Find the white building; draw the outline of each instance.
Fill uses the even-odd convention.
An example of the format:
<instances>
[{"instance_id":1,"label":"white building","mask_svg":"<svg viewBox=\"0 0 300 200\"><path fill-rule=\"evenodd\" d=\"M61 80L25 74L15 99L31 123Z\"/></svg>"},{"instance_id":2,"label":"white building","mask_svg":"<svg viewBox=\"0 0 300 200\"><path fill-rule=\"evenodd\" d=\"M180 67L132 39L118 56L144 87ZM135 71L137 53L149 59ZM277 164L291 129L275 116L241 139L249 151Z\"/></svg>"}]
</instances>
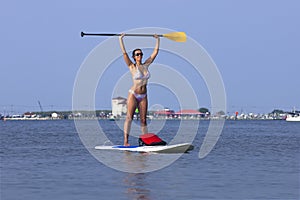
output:
<instances>
[{"instance_id":1,"label":"white building","mask_svg":"<svg viewBox=\"0 0 300 200\"><path fill-rule=\"evenodd\" d=\"M127 99L122 97L117 97L112 99L112 115L116 117L117 116L121 116L126 114L127 110Z\"/></svg>"}]
</instances>

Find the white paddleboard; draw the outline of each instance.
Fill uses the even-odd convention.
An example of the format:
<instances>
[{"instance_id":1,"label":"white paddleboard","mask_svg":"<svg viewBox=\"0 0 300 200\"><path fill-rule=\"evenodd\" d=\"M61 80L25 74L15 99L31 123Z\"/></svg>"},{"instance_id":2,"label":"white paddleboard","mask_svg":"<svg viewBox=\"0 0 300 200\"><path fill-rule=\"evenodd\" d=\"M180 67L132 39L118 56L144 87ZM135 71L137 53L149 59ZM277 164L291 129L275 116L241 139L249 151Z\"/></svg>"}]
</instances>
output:
<instances>
[{"instance_id":1,"label":"white paddleboard","mask_svg":"<svg viewBox=\"0 0 300 200\"><path fill-rule=\"evenodd\" d=\"M144 152L163 153L184 153L194 149L194 147L192 144L188 143L183 143L181 144L170 145L160 146L125 146L121 145L109 146L96 146L95 149L100 150L116 150L123 151L140 152Z\"/></svg>"}]
</instances>

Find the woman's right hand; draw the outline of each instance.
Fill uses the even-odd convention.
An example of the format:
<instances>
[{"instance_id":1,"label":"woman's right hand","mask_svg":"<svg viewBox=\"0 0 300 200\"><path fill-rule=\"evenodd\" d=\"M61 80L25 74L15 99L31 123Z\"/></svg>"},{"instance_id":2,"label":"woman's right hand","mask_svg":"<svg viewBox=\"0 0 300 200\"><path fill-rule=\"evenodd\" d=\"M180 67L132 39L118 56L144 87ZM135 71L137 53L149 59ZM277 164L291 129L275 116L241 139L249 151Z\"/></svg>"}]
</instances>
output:
<instances>
[{"instance_id":1,"label":"woman's right hand","mask_svg":"<svg viewBox=\"0 0 300 200\"><path fill-rule=\"evenodd\" d=\"M125 33L120 33L122 34L119 36L120 40L121 38L122 40L125 35Z\"/></svg>"}]
</instances>

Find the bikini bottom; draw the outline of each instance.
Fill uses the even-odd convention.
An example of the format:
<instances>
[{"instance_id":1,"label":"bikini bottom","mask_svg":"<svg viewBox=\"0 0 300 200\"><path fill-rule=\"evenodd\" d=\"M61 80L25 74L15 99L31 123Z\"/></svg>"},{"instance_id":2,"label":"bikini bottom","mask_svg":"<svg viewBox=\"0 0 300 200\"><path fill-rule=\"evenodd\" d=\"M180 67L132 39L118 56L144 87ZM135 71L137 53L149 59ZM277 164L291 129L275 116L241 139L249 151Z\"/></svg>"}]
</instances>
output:
<instances>
[{"instance_id":1,"label":"bikini bottom","mask_svg":"<svg viewBox=\"0 0 300 200\"><path fill-rule=\"evenodd\" d=\"M129 93L133 94L138 102L139 102L147 96L147 93L143 94L136 94L133 90L129 90Z\"/></svg>"}]
</instances>

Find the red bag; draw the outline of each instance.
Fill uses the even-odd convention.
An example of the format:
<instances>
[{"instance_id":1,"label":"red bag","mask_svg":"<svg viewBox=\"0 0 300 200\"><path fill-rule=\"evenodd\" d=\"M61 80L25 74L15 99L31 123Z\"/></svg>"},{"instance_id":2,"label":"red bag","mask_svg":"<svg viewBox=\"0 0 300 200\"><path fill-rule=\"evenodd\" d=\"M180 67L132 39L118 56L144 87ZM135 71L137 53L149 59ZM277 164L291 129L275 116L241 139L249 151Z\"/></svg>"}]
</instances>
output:
<instances>
[{"instance_id":1,"label":"red bag","mask_svg":"<svg viewBox=\"0 0 300 200\"><path fill-rule=\"evenodd\" d=\"M156 135L152 133L148 133L146 134L140 135L139 140L139 146L154 146L161 145L165 145L168 144Z\"/></svg>"}]
</instances>

